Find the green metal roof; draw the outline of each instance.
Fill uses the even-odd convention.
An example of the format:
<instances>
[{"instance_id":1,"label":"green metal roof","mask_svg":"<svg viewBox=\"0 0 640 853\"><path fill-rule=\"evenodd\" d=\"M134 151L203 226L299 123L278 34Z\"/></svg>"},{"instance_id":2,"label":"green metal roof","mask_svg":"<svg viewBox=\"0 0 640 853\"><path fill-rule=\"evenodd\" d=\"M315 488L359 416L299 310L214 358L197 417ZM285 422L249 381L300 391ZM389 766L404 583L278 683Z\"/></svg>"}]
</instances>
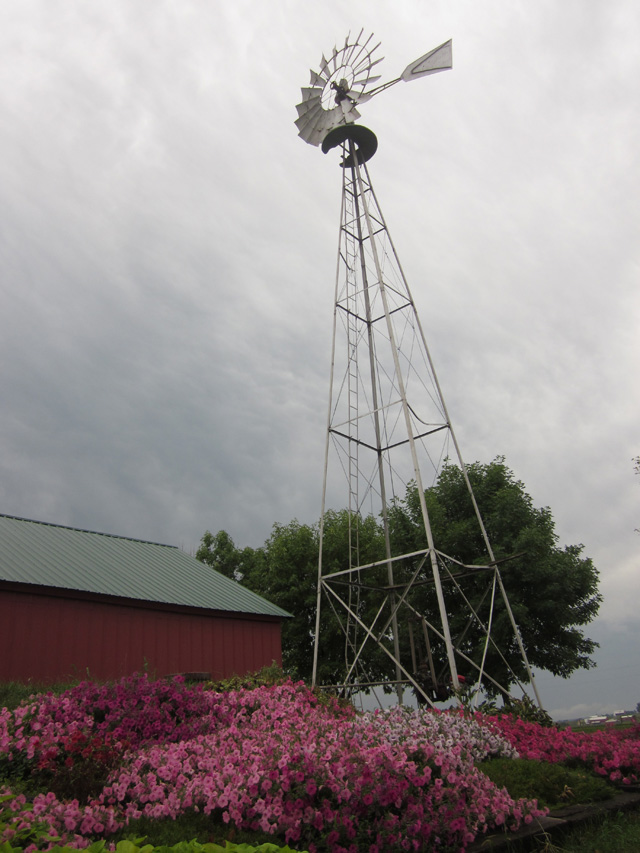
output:
<instances>
[{"instance_id":1,"label":"green metal roof","mask_svg":"<svg viewBox=\"0 0 640 853\"><path fill-rule=\"evenodd\" d=\"M291 614L183 552L176 547L8 516L0 514L0 580L95 593L145 601L241 613L285 617Z\"/></svg>"}]
</instances>

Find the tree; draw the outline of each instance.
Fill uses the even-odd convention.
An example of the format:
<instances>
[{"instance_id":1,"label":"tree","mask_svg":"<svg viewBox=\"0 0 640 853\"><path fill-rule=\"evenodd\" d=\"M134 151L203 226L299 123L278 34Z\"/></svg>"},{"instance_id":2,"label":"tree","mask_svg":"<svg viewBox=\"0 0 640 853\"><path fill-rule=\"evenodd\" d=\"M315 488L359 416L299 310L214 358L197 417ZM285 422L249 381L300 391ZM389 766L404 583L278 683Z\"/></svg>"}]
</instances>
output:
<instances>
[{"instance_id":1,"label":"tree","mask_svg":"<svg viewBox=\"0 0 640 853\"><path fill-rule=\"evenodd\" d=\"M224 530L214 535L206 531L195 557L213 568L234 579L291 613L293 618L284 620L282 630L283 668L290 676L311 679L316 615L319 535L319 524L307 525L294 520L287 524L274 524L271 534L262 547L238 549ZM348 551L348 512L327 512L324 527L324 552L326 564L335 567L343 567ZM322 656L319 675L321 681L334 681L343 653L343 641L338 632L334 632L331 652ZM363 546L371 552L380 544L381 530L375 518L364 519L361 535Z\"/></svg>"},{"instance_id":2,"label":"tree","mask_svg":"<svg viewBox=\"0 0 640 853\"><path fill-rule=\"evenodd\" d=\"M197 559L209 565L214 569L227 577L240 582L246 572L245 561L252 558L247 554L244 561L242 554L236 547L230 535L223 530L214 535L207 530L201 540L200 546L196 554ZM244 549L249 553L253 549Z\"/></svg>"},{"instance_id":3,"label":"tree","mask_svg":"<svg viewBox=\"0 0 640 853\"><path fill-rule=\"evenodd\" d=\"M531 665L567 678L576 669L595 666L591 655L598 644L584 636L582 628L594 618L599 608L598 573L589 558L582 557L582 545L560 548L550 508L535 508L522 483L517 481L501 457L488 464L475 463L467 469L497 560L508 558L501 566L501 574ZM224 530L214 536L207 531L196 556L293 614L283 625L283 665L286 671L304 678L311 677L315 626L319 536L318 525L304 525L295 520L286 525L276 524L262 548L238 550ZM424 492L437 550L468 566L487 563L486 552L462 472L456 465L446 463L435 485ZM506 686L527 677L507 613L498 607L494 616L492 635L500 651L489 648L485 670ZM425 548L425 535L415 485L388 512L393 553L410 553ZM337 683L344 668L344 638L327 607L323 607L321 628L323 641L318 677L320 683ZM323 564L328 571L347 567L349 512L327 512L324 521ZM467 614L456 608L454 596L447 595L452 636L459 639L459 647L477 663L482 657L482 636L467 625ZM380 518L359 518L360 564L384 558L384 537ZM393 677L392 666L384 654L372 644L367 649L365 667L372 680ZM460 584L474 606L486 606L487 572L466 575ZM429 571L425 567L417 592L420 611L429 617L438 611ZM374 606L372 595L365 589L357 606L365 618ZM384 587L384 569L380 567L380 581L369 585ZM410 655L406 633L402 638L404 653ZM445 657L441 654L437 664L445 666ZM414 569L405 567L406 576Z\"/></svg>"},{"instance_id":4,"label":"tree","mask_svg":"<svg viewBox=\"0 0 640 853\"><path fill-rule=\"evenodd\" d=\"M535 508L522 482L518 481L500 457L488 464L475 463L466 469L497 561L506 560L501 565L501 575L531 666L566 678L577 669L596 666L591 656L598 644L584 636L581 628L591 622L598 612L601 596L598 592L598 573L591 560L582 556L583 545L560 547L549 507ZM435 543L439 550L466 565L486 564L486 552L461 468L447 462L443 468L436 484L425 493ZM491 634L499 650L489 648L485 670L506 686L514 682L514 676L527 680L526 670L505 607L495 613ZM424 539L417 492L414 487L409 489L403 502L396 507L391 519L395 536L404 538L403 546L407 551L418 549ZM486 588L486 577L480 573L464 578L462 585L468 599L477 605ZM480 659L482 639L471 631L467 634L462 648L478 663ZM448 614L454 638L462 635L468 615L451 608ZM434 608L426 585L422 606L429 613ZM510 674L499 652L507 659L514 672ZM484 684L489 692L493 692L492 684Z\"/></svg>"}]
</instances>

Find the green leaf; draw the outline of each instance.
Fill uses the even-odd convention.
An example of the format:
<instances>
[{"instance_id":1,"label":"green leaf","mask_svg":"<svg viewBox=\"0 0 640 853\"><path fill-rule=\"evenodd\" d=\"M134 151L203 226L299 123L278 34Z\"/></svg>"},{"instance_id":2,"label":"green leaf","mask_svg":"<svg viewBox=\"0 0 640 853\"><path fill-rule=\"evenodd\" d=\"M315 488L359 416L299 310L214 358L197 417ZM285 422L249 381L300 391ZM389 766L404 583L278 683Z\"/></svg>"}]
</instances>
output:
<instances>
[{"instance_id":1,"label":"green leaf","mask_svg":"<svg viewBox=\"0 0 640 853\"><path fill-rule=\"evenodd\" d=\"M138 846L129 840L122 840L117 843L116 848L116 853L139 853L140 849Z\"/></svg>"}]
</instances>

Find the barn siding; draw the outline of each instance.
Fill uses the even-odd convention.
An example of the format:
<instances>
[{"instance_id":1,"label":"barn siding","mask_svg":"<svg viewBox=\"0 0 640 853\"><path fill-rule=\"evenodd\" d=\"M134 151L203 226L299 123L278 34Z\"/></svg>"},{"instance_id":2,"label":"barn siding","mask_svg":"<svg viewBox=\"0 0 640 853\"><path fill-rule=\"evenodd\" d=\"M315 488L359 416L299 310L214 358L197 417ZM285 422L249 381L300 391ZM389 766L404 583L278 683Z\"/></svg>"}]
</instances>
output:
<instances>
[{"instance_id":1,"label":"barn siding","mask_svg":"<svg viewBox=\"0 0 640 853\"><path fill-rule=\"evenodd\" d=\"M281 665L280 624L278 619L239 618L234 615L200 614L196 611L176 612L102 601L75 599L11 590L0 590L0 680L43 681L90 676L97 679L114 679L144 669L159 676L177 672L209 671L214 679L256 670L275 661Z\"/></svg>"}]
</instances>

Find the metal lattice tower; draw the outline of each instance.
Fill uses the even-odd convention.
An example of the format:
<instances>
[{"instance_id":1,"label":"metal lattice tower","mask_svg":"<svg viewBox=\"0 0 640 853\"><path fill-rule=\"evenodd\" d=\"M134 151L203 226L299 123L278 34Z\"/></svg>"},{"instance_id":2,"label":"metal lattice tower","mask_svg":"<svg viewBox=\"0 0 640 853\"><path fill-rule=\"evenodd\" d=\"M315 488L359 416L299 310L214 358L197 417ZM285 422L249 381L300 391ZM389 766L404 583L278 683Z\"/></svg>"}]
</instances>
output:
<instances>
[{"instance_id":1,"label":"metal lattice tower","mask_svg":"<svg viewBox=\"0 0 640 853\"><path fill-rule=\"evenodd\" d=\"M450 41L411 64L397 80L367 91L380 78L371 76L376 48L358 38L320 63L320 73L312 72L310 89L304 89L297 124L301 137L325 150L342 149L342 204L334 305L333 340L320 539L313 683L323 658L324 635L338 627L344 646L343 665L334 669L328 685L349 693L379 685L396 690L400 702L407 685L420 700L432 704L458 694L460 669L479 683L489 680L495 689L507 691L484 670L485 658L492 645L491 626L497 609L510 620L516 644L535 692L535 687L524 649L451 423L416 308L366 166L378 146L373 132L353 123L359 116L355 106L397 82L452 67ZM437 548L425 497L448 458L454 458L462 471L484 548L479 565L467 566ZM347 509L348 543L337 564L326 557L325 528L329 497ZM410 490L413 495L415 514L423 534L421 546L408 552L397 528L397 508ZM378 553L365 553L363 529L374 518L382 534ZM465 627L453 637L450 625L452 614L465 614ZM470 637L482 654L468 655ZM378 663L373 669L367 661L373 651ZM465 588L473 575L473 595Z\"/></svg>"}]
</instances>

